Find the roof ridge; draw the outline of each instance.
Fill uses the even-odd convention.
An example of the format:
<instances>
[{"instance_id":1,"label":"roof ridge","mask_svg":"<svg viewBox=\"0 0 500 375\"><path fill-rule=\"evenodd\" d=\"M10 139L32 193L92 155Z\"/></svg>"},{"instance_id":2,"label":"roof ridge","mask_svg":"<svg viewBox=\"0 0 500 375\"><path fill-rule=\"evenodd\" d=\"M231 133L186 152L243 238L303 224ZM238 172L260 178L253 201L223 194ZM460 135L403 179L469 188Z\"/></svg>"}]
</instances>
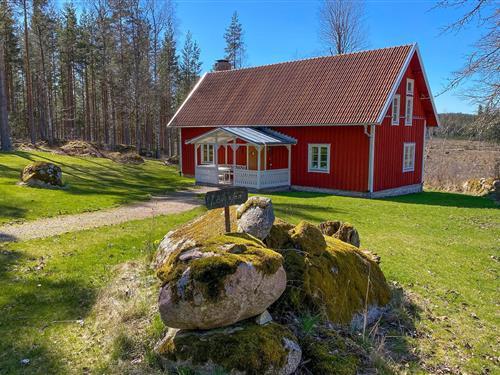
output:
<instances>
[{"instance_id":1,"label":"roof ridge","mask_svg":"<svg viewBox=\"0 0 500 375\"><path fill-rule=\"evenodd\" d=\"M389 49L393 49L405 47L412 47L417 45L417 41L416 42L410 43L393 46L371 49L350 52L342 54L332 55L317 56L308 58L278 62L248 67L227 70L206 72L205 74L218 74L239 71L255 69L272 66L289 64L293 63L300 62L330 58L340 58L346 56L354 55L358 54L385 50Z\"/></svg>"}]
</instances>

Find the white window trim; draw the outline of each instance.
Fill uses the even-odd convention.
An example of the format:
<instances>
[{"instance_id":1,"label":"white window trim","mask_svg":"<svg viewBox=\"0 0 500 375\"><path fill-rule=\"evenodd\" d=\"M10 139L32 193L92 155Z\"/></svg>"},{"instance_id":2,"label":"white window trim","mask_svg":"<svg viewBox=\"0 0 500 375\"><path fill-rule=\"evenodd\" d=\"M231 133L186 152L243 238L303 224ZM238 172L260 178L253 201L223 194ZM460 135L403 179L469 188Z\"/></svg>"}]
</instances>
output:
<instances>
[{"instance_id":1,"label":"white window trim","mask_svg":"<svg viewBox=\"0 0 500 375\"><path fill-rule=\"evenodd\" d=\"M416 147L416 143L414 142L405 142L403 145L403 160L402 167L403 173L406 172L414 172L415 168L415 161ZM408 168L405 168L405 155L406 151L409 146L413 146L413 155L412 166Z\"/></svg>"},{"instance_id":2,"label":"white window trim","mask_svg":"<svg viewBox=\"0 0 500 375\"><path fill-rule=\"evenodd\" d=\"M406 95L413 96L414 94L415 88L414 83L414 79L407 78L406 83ZM412 91L408 91L408 83L411 83Z\"/></svg>"},{"instance_id":3,"label":"white window trim","mask_svg":"<svg viewBox=\"0 0 500 375\"><path fill-rule=\"evenodd\" d=\"M413 96L408 96L406 97L405 110L405 126L412 126L413 118ZM409 113L408 110L408 103L411 103L411 110Z\"/></svg>"},{"instance_id":4,"label":"white window trim","mask_svg":"<svg viewBox=\"0 0 500 375\"><path fill-rule=\"evenodd\" d=\"M331 149L330 144L308 144L308 172L315 173L325 173L329 174L330 172L330 162L331 152L330 154ZM327 149L327 168L325 169L319 169L311 168L312 160L312 148L315 147L319 147L317 148L326 147Z\"/></svg>"},{"instance_id":5,"label":"white window trim","mask_svg":"<svg viewBox=\"0 0 500 375\"><path fill-rule=\"evenodd\" d=\"M201 144L201 160L202 164L213 164L214 162L215 152L215 148L214 144ZM212 159L211 161L209 157L210 145L212 149ZM207 154L208 160L205 160L204 148L207 148Z\"/></svg>"},{"instance_id":6,"label":"white window trim","mask_svg":"<svg viewBox=\"0 0 500 375\"><path fill-rule=\"evenodd\" d=\"M400 122L400 115L401 101L400 96L399 94L395 94L393 98L392 107L391 106L392 111L391 116L391 125L397 126ZM395 115L394 116L395 112L394 110L395 105L394 104L397 99L398 106L397 104L397 121L394 121Z\"/></svg>"}]
</instances>

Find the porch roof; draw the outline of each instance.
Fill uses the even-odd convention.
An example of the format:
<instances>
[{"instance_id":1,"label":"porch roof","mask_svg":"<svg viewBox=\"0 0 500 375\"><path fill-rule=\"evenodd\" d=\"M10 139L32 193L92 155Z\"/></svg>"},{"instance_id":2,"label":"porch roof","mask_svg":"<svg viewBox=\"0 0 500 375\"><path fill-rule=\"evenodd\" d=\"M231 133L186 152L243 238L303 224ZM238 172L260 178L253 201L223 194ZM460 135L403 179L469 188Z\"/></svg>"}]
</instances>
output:
<instances>
[{"instance_id":1,"label":"porch roof","mask_svg":"<svg viewBox=\"0 0 500 375\"><path fill-rule=\"evenodd\" d=\"M207 132L199 136L186 141L186 144L203 143L227 143L239 139L255 145L294 145L298 142L296 139L266 127L260 127L256 128L252 127L220 127Z\"/></svg>"}]
</instances>

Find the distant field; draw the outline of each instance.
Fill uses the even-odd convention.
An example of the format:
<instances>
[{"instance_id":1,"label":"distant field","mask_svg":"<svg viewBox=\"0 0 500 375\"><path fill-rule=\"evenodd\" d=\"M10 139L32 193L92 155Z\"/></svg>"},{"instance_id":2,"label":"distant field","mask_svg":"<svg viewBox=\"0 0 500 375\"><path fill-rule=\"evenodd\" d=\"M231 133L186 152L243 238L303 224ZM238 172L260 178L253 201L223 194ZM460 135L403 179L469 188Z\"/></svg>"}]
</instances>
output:
<instances>
[{"instance_id":1,"label":"distant field","mask_svg":"<svg viewBox=\"0 0 500 375\"><path fill-rule=\"evenodd\" d=\"M160 161L152 161L148 160L143 164L136 165L122 164L103 158L81 157L58 155L46 152L34 152L18 151L11 153L0 153L0 224L10 222L35 219L44 217L98 210L136 201L148 199L151 194L160 194L192 185L192 180L180 177L176 168L166 166ZM15 185L19 180L20 173L25 166L35 160L54 162L62 168L64 181L68 189L60 190L53 190L23 187Z\"/></svg>"},{"instance_id":2,"label":"distant field","mask_svg":"<svg viewBox=\"0 0 500 375\"><path fill-rule=\"evenodd\" d=\"M467 180L473 178L477 178L500 177L500 145L486 142L437 138L432 138L427 144L425 166L425 188L436 189L451 191L461 191L463 183Z\"/></svg>"}]
</instances>

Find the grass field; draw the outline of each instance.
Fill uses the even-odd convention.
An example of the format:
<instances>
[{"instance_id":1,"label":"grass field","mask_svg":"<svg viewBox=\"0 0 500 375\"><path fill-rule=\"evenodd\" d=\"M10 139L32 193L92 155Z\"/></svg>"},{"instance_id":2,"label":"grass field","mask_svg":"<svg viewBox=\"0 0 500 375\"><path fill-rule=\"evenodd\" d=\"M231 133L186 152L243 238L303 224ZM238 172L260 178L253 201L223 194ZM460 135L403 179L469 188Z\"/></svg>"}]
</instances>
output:
<instances>
[{"instance_id":1,"label":"grass field","mask_svg":"<svg viewBox=\"0 0 500 375\"><path fill-rule=\"evenodd\" d=\"M455 194L431 192L384 200L370 200L292 192L271 194L277 215L296 224L301 218L315 223L328 219L338 219L352 222L359 229L363 246L382 256L382 267L388 279L399 283L414 298L419 310L414 337L400 337L400 351L412 351L414 359L408 368L408 372L453 373L495 373L499 371L499 353L498 282L500 238L500 210L488 199ZM89 337L84 337L76 322L80 319L88 320L100 289L110 281L112 266L130 260L144 259L152 242L159 239L172 227L200 213L196 210L182 215L135 222L40 240L4 245L0 253L0 373L73 373L92 372L102 361L102 345L95 344L99 350L88 344ZM30 359L30 365L22 366L20 361L25 358ZM154 297L150 303L157 304Z\"/></svg>"},{"instance_id":2,"label":"grass field","mask_svg":"<svg viewBox=\"0 0 500 375\"><path fill-rule=\"evenodd\" d=\"M167 167L160 161L147 161L143 164L137 165L122 164L103 158L79 157L73 157L42 152L27 152L20 151L12 153L0 153L0 223L28 220L65 214L69 214L102 209L149 198L151 194L160 194L192 185L192 180L179 177L176 169L172 167ZM65 190L53 190L29 188L15 185L19 180L20 173L26 165L35 160L53 162L61 166L63 173L63 179L67 186Z\"/></svg>"}]
</instances>

